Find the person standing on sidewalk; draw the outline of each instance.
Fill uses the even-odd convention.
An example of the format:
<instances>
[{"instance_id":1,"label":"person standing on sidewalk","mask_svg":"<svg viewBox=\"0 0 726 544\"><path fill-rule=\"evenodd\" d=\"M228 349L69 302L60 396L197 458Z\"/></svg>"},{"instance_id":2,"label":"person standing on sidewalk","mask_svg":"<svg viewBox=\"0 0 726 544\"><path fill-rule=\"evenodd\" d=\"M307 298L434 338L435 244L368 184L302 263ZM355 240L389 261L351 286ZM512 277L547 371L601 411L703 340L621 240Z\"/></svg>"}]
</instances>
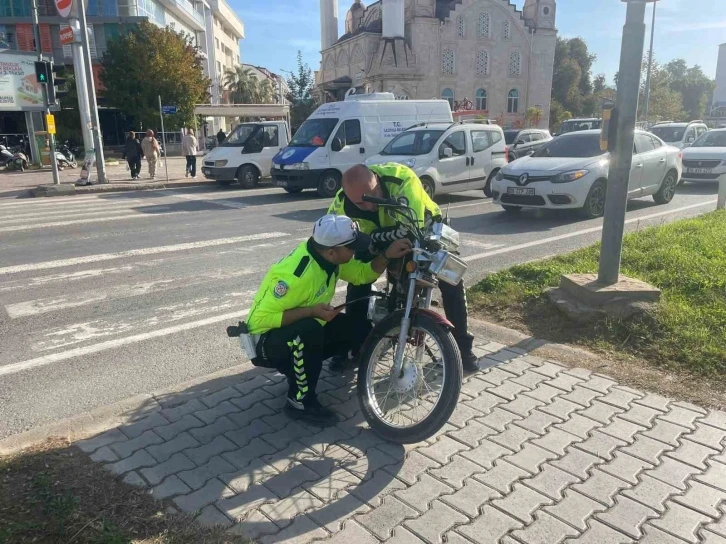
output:
<instances>
[{"instance_id":1,"label":"person standing on sidewalk","mask_svg":"<svg viewBox=\"0 0 726 544\"><path fill-rule=\"evenodd\" d=\"M197 139L194 134L193 129L189 128L187 133L182 140L182 152L186 159L186 168L185 177L189 177L196 178L196 157L198 144Z\"/></svg>"},{"instance_id":2,"label":"person standing on sidewalk","mask_svg":"<svg viewBox=\"0 0 726 544\"><path fill-rule=\"evenodd\" d=\"M150 129L146 131L146 136L141 143L143 154L147 161L149 174L151 179L154 179L156 170L157 162L160 155L160 148L158 142L154 136L154 131Z\"/></svg>"},{"instance_id":3,"label":"person standing on sidewalk","mask_svg":"<svg viewBox=\"0 0 726 544\"><path fill-rule=\"evenodd\" d=\"M222 131L221 127L216 136L218 143L218 145L221 145L225 139L227 137L226 136L223 130Z\"/></svg>"},{"instance_id":4,"label":"person standing on sidewalk","mask_svg":"<svg viewBox=\"0 0 726 544\"><path fill-rule=\"evenodd\" d=\"M140 143L136 136L135 132L130 131L124 145L123 157L127 160L132 180L138 180L141 168L142 148Z\"/></svg>"}]
</instances>

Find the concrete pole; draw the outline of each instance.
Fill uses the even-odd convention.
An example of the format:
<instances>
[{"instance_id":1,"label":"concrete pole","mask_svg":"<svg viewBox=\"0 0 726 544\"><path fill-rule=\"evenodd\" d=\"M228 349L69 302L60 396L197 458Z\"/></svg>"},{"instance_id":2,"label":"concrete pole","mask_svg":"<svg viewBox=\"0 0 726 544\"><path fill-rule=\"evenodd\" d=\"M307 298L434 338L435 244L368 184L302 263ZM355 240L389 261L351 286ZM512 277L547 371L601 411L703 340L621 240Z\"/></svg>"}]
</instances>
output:
<instances>
[{"instance_id":1,"label":"concrete pole","mask_svg":"<svg viewBox=\"0 0 726 544\"><path fill-rule=\"evenodd\" d=\"M31 162L39 165L41 164L40 151L37 145L37 142L35 136L35 130L33 116L32 112L25 111L25 116L27 132L27 137L31 140L29 140L31 152L31 157L29 157Z\"/></svg>"},{"instance_id":2,"label":"concrete pole","mask_svg":"<svg viewBox=\"0 0 726 544\"><path fill-rule=\"evenodd\" d=\"M722 210L726 209L726 181L722 179L719 183L718 197L717 202L717 210Z\"/></svg>"},{"instance_id":3,"label":"concrete pole","mask_svg":"<svg viewBox=\"0 0 726 544\"><path fill-rule=\"evenodd\" d=\"M37 0L31 0L32 19L34 30L34 38L39 61L43 60L42 48L40 36L38 14ZM54 185L60 185L59 171L55 151L55 138L53 134L48 134L50 146L50 161ZM48 100L49 96L47 85L41 85L46 106L45 111L46 115L50 115L50 105ZM40 152L37 157L41 163L40 158ZM51 80L53 75L49 74Z\"/></svg>"},{"instance_id":4,"label":"concrete pole","mask_svg":"<svg viewBox=\"0 0 726 544\"><path fill-rule=\"evenodd\" d=\"M646 0L627 0L626 21L623 30L617 92L616 107L618 111L616 144L615 149L610 158L610 162L599 268L598 283L605 285L613 285L618 282L630 175L632 164L634 141L634 133L638 102L642 58L643 54L645 33L645 14Z\"/></svg>"},{"instance_id":5,"label":"concrete pole","mask_svg":"<svg viewBox=\"0 0 726 544\"><path fill-rule=\"evenodd\" d=\"M650 40L649 59L646 82L644 114L644 121L647 122L649 114L649 106L651 86L651 76L653 60L654 40L654 33L656 18L656 12L657 0L653 4L653 11Z\"/></svg>"},{"instance_id":6,"label":"concrete pole","mask_svg":"<svg viewBox=\"0 0 726 544\"><path fill-rule=\"evenodd\" d=\"M86 9L84 0L75 0L78 4L78 10L80 30L82 46L82 56L86 70L87 86L92 125L93 142L96 156L96 166L98 174L98 179L100 183L108 183L108 178L106 174L106 170L97 104L95 90L87 24L86 19Z\"/></svg>"},{"instance_id":7,"label":"concrete pole","mask_svg":"<svg viewBox=\"0 0 726 544\"><path fill-rule=\"evenodd\" d=\"M94 148L93 137L91 129L92 125L88 93L88 86L81 44L72 42L71 47L78 100L79 112L80 113L84 152ZM80 32L80 22L76 19L72 19L68 22L75 32Z\"/></svg>"}]
</instances>

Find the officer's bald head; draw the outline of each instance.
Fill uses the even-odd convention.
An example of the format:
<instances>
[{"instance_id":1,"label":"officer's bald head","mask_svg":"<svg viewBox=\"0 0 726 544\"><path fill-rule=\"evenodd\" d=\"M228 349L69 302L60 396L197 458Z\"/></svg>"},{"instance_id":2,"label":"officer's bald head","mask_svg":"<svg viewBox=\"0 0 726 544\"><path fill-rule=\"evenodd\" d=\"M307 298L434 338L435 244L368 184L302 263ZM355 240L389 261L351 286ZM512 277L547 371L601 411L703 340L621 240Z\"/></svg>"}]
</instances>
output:
<instances>
[{"instance_id":1,"label":"officer's bald head","mask_svg":"<svg viewBox=\"0 0 726 544\"><path fill-rule=\"evenodd\" d=\"M366 211L376 211L379 205L368 203L363 201L363 196L368 195L382 197L382 192L377 177L365 164L359 164L352 167L344 173L342 180L342 187L347 198L352 202L360 209Z\"/></svg>"}]
</instances>

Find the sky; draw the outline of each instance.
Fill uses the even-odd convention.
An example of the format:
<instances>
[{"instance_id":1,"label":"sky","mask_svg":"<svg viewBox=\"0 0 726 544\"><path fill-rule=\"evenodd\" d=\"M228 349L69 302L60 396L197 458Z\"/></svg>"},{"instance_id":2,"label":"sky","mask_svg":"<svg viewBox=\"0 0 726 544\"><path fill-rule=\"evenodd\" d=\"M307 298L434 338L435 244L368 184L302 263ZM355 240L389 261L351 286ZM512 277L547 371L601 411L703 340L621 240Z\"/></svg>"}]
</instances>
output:
<instances>
[{"instance_id":1,"label":"sky","mask_svg":"<svg viewBox=\"0 0 726 544\"><path fill-rule=\"evenodd\" d=\"M245 25L246 35L240 46L242 62L265 67L276 73L296 69L296 51L301 50L305 61L315 70L320 66L320 35L319 0L226 0L241 17ZM698 63L709 77L715 78L719 44L726 42L726 0L659 0L656 13L654 56L662 64L677 58L684 58L690 66ZM560 36L568 38L580 36L585 40L591 52L597 56L592 75L605 74L610 84L618 69L622 28L625 18L626 5L620 0L558 0L557 25ZM353 0L339 0L339 24L342 35L345 15ZM649 47L652 4L646 10L647 27L645 49ZM514 4L521 10L525 0L513 0Z\"/></svg>"}]
</instances>

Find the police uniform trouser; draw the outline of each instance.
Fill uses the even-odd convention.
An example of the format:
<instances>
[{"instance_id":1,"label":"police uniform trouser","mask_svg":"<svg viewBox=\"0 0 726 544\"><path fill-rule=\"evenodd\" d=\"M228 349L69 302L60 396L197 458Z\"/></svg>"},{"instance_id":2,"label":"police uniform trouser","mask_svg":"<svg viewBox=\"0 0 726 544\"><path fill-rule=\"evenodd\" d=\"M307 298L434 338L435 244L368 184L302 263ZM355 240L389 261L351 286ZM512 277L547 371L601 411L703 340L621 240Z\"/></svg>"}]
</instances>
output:
<instances>
[{"instance_id":1,"label":"police uniform trouser","mask_svg":"<svg viewBox=\"0 0 726 544\"><path fill-rule=\"evenodd\" d=\"M288 395L291 399L304 403L315 398L315 392L323 361L335 355L346 356L349 350L358 350L370 331L370 324L364 323L360 326L354 327L350 315L340 314L324 326L313 318L300 320L291 325L271 330L259 338L265 358L276 365L278 371L287 377L289 386Z\"/></svg>"},{"instance_id":2,"label":"police uniform trouser","mask_svg":"<svg viewBox=\"0 0 726 544\"><path fill-rule=\"evenodd\" d=\"M468 315L466 294L463 281L456 286L452 286L442 281L438 285L441 292L444 310L447 318L454 326L453 335L463 355L472 350L473 337L468 331ZM356 326L367 320L368 300L346 306L346 312L354 321ZM346 301L352 301L369 295L371 291L371 284L357 286L349 284L347 290Z\"/></svg>"}]
</instances>

